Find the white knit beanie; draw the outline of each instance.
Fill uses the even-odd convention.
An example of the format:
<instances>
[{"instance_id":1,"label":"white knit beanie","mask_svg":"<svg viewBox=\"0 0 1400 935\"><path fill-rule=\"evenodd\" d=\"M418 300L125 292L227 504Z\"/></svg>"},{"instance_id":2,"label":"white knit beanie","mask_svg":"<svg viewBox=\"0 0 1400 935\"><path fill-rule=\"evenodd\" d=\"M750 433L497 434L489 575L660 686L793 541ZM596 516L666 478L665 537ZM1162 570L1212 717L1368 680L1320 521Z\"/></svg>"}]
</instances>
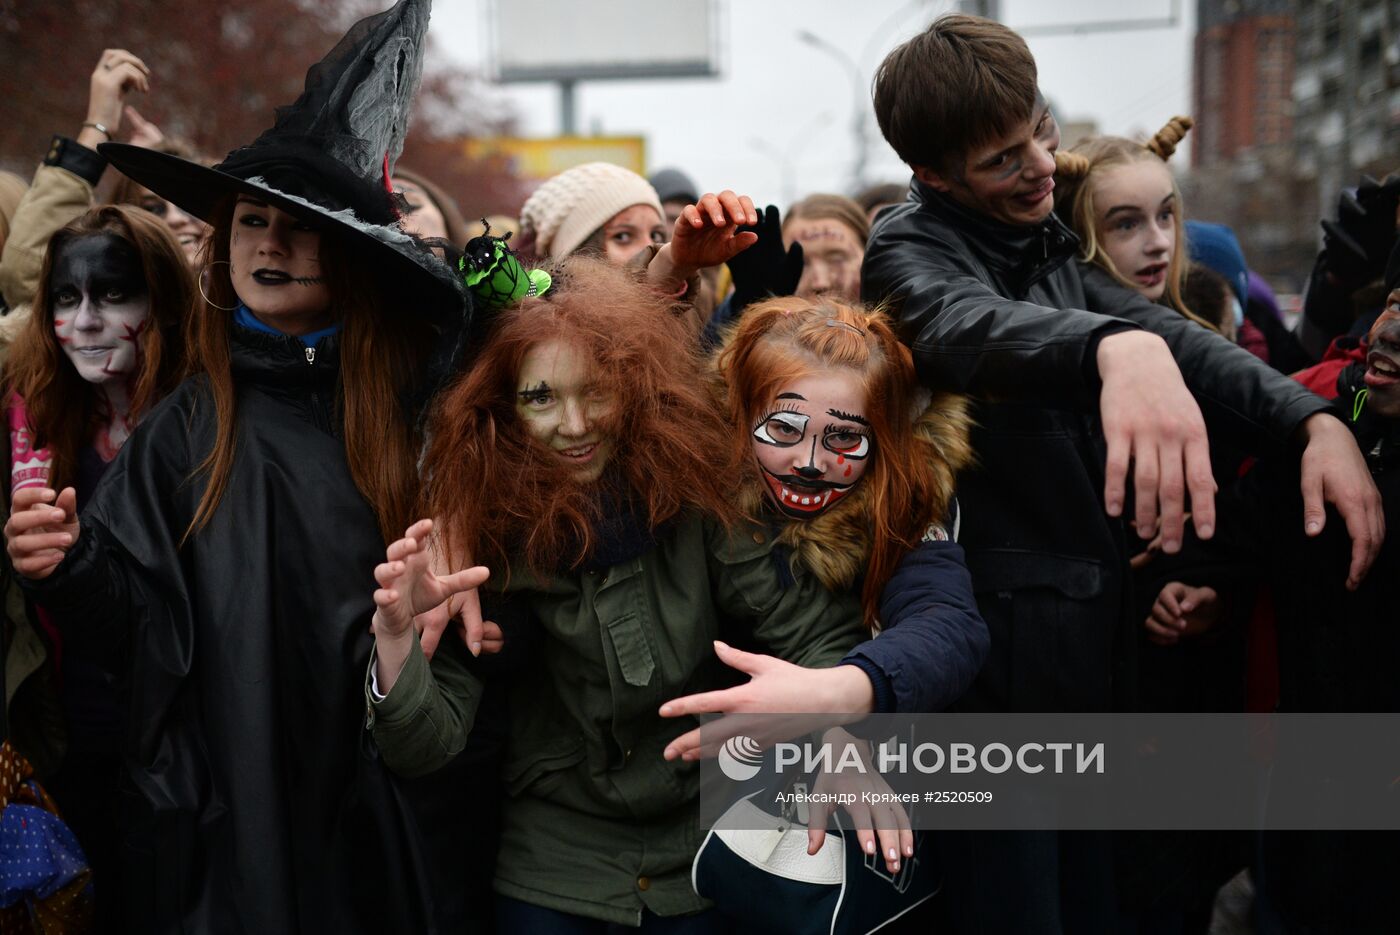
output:
<instances>
[{"instance_id":1,"label":"white knit beanie","mask_svg":"<svg viewBox=\"0 0 1400 935\"><path fill-rule=\"evenodd\" d=\"M540 257L564 257L575 251L596 230L621 211L638 204L652 205L663 220L665 215L655 191L646 179L627 169L610 163L594 162L573 167L549 179L528 198L521 210L520 219L522 231L533 230L536 236L534 251Z\"/></svg>"}]
</instances>

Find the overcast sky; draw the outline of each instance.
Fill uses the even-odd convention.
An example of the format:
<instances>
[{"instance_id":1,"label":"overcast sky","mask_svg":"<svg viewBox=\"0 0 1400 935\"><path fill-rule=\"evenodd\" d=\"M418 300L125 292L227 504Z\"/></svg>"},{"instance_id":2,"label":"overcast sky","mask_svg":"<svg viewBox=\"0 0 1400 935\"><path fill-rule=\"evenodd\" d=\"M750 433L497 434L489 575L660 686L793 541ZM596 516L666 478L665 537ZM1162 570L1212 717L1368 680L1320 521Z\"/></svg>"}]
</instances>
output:
<instances>
[{"instance_id":1,"label":"overcast sky","mask_svg":"<svg viewBox=\"0 0 1400 935\"><path fill-rule=\"evenodd\" d=\"M789 189L798 197L814 191L846 191L854 152L852 74L831 55L797 39L802 28L845 49L863 73L860 106L868 112L869 176L873 181L907 181L908 172L880 136L869 100L870 78L886 52L954 4L949 0L721 0L720 71L719 78L590 82L577 85L578 132L644 136L649 169L676 165L691 174L703 189L731 188L752 195L757 203L784 202ZM1094 118L1104 133L1129 134L1155 130L1174 114L1189 113L1194 1L1181 0L1001 0L1001 20L1025 31L1039 68L1042 88L1056 105L1060 120ZM435 0L432 31L444 52L470 68L487 67L486 0ZM559 132L559 91L551 84L497 85L497 92L514 106L523 136L552 136ZM1176 7L1176 27L1037 36L1038 27L1168 18ZM587 6L606 16L606 0L588 0ZM784 185L783 163L792 165L790 183Z\"/></svg>"}]
</instances>

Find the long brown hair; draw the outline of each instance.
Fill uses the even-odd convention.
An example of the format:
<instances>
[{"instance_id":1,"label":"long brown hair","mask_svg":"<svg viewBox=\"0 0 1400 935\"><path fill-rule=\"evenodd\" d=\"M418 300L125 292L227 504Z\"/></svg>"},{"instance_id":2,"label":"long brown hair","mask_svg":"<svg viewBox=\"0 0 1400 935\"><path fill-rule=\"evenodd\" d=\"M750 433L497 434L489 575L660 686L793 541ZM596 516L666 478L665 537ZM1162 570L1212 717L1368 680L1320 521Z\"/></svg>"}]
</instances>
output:
<instances>
[{"instance_id":1,"label":"long brown hair","mask_svg":"<svg viewBox=\"0 0 1400 935\"><path fill-rule=\"evenodd\" d=\"M784 387L806 376L840 368L857 374L866 393L866 411L874 444L874 458L860 484L860 496L870 516L869 561L861 593L866 625L874 625L882 589L903 557L917 545L928 526L945 518L953 472L965 459L966 451L942 452L915 432L917 381L911 353L897 338L886 315L826 297L811 299L784 296L748 308L716 362L731 428L731 446L734 456L753 463L751 431L769 410ZM832 512L858 506L852 498L831 508Z\"/></svg>"},{"instance_id":2,"label":"long brown hair","mask_svg":"<svg viewBox=\"0 0 1400 935\"><path fill-rule=\"evenodd\" d=\"M1140 162L1166 163L1193 124L1191 117L1174 116L1147 144L1110 136L1092 138L1077 144L1071 151L1056 153L1056 211L1081 239L1080 260L1100 266L1125 287L1136 290L1137 286L1119 270L1101 246L1094 199L1096 174L1112 167ZM1175 231L1175 248L1168 265L1162 302L1204 327L1217 330L1214 325L1194 312L1182 296L1182 284L1189 264L1180 191L1173 175L1172 189L1176 202L1173 223Z\"/></svg>"},{"instance_id":3,"label":"long brown hair","mask_svg":"<svg viewBox=\"0 0 1400 935\"><path fill-rule=\"evenodd\" d=\"M321 268L331 293L331 306L341 318L340 370L336 403L343 416L343 436L352 480L374 510L385 542L397 539L412 520L417 484L415 460L419 440L404 399L420 378L434 334L424 310L405 306L414 303L394 294L378 265L351 244L324 231L320 246ZM215 443L194 474L205 474L208 483L185 537L201 530L212 518L226 490L236 455L236 395L230 363L230 311L238 302L229 275L229 244L236 199L230 197L215 213L208 245L206 298L199 303L194 319L193 355L197 366L206 375L216 414Z\"/></svg>"},{"instance_id":4,"label":"long brown hair","mask_svg":"<svg viewBox=\"0 0 1400 935\"><path fill-rule=\"evenodd\" d=\"M730 497L739 471L724 423L705 384L703 360L691 330L669 311L667 301L624 271L597 260L574 256L552 267L556 285L541 298L528 300L500 316L470 370L440 397L431 421L424 470L427 487L425 510L435 518L453 556L502 567L521 557L539 574L581 564L594 549L606 489L618 490L652 530L684 511L697 511L730 522L735 514ZM533 348L555 340L582 353L600 390L610 396L609 417L597 428L616 445L602 479L584 486L571 476L571 469L530 436L517 413L517 380L525 357Z\"/></svg>"},{"instance_id":5,"label":"long brown hair","mask_svg":"<svg viewBox=\"0 0 1400 935\"><path fill-rule=\"evenodd\" d=\"M76 480L78 454L100 427L103 415L95 388L78 374L55 336L53 299L50 286L56 256L65 246L81 238L105 234L114 235L133 247L139 260L149 301L149 319L137 342L138 368L131 385L129 416L133 422L173 389L184 373L184 324L196 293L196 285L180 246L165 225L148 213L130 206L106 205L89 210L53 235L44 257L30 317L19 332L4 375L5 396L12 391L22 399L35 448L48 447L52 457L48 485L59 490Z\"/></svg>"}]
</instances>

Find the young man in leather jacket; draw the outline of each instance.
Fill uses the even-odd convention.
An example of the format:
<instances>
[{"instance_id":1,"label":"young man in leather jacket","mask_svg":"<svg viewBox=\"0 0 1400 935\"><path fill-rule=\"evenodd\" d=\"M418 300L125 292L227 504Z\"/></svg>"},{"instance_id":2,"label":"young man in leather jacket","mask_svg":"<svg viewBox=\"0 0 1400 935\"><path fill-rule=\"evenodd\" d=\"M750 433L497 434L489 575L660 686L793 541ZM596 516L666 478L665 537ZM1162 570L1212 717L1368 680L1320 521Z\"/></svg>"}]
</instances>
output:
<instances>
[{"instance_id":1,"label":"young man in leather jacket","mask_svg":"<svg viewBox=\"0 0 1400 935\"><path fill-rule=\"evenodd\" d=\"M882 213L871 236L862 271L862 299L891 303L925 384L974 396L976 467L961 476L962 540L992 644L988 663L960 706L977 711L1108 711L1133 709L1135 637L1128 560L1137 540L1160 534L1163 552L1179 550L1187 517L1202 539L1213 533L1215 484L1210 467L1211 437L1244 438L1260 450L1292 444L1300 451L1305 530L1316 535L1328 520L1324 504L1335 506L1353 541L1347 585L1355 588L1371 564L1385 535L1380 499L1352 435L1320 400L1224 339L1120 286L1095 268L1075 262L1078 238L1051 213L1059 131L1037 84L1035 63L1022 39L999 22L951 14L890 53L875 76L874 103L883 134L915 173L909 201ZM1116 914L1111 846L1105 837L1081 834L984 832L946 836L945 894L956 931L1131 932Z\"/></svg>"}]
</instances>

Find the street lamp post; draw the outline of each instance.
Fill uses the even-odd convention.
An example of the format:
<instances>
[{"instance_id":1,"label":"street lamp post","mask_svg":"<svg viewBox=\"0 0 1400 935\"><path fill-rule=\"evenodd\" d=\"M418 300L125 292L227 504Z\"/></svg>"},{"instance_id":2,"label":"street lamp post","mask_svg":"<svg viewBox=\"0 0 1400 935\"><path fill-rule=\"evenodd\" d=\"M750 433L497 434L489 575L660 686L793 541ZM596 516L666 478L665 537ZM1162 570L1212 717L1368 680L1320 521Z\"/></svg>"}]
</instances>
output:
<instances>
[{"instance_id":1,"label":"street lamp post","mask_svg":"<svg viewBox=\"0 0 1400 935\"><path fill-rule=\"evenodd\" d=\"M856 194L866 186L866 173L869 151L867 127L869 103L866 99L865 84L861 70L856 61L840 47L805 29L796 32L799 40L832 56L847 70L851 77L853 92L853 110L852 133L856 145L851 170L851 194Z\"/></svg>"}]
</instances>

